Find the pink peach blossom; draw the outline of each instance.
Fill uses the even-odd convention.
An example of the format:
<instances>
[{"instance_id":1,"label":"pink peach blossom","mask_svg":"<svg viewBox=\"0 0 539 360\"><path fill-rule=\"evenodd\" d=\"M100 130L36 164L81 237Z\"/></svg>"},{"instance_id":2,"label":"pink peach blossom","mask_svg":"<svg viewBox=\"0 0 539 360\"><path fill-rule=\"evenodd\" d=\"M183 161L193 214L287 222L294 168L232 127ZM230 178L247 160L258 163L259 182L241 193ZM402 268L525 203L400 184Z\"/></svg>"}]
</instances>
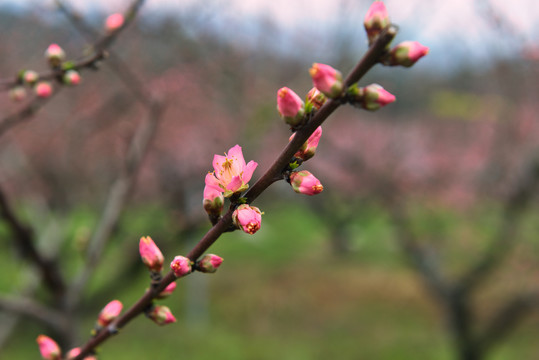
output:
<instances>
[{"instance_id":1,"label":"pink peach blossom","mask_svg":"<svg viewBox=\"0 0 539 360\"><path fill-rule=\"evenodd\" d=\"M9 90L9 95L10 99L16 102L19 102L25 99L26 97L26 91L24 87L22 86L15 86Z\"/></svg>"},{"instance_id":2,"label":"pink peach blossom","mask_svg":"<svg viewBox=\"0 0 539 360\"><path fill-rule=\"evenodd\" d=\"M183 256L176 256L173 260L170 265L171 269L178 278L190 273L191 271L191 260Z\"/></svg>"},{"instance_id":3,"label":"pink peach blossom","mask_svg":"<svg viewBox=\"0 0 539 360\"><path fill-rule=\"evenodd\" d=\"M372 84L363 88L363 97L362 106L366 109L372 111L376 110L393 102L396 100L395 96L387 91L381 86L377 84Z\"/></svg>"},{"instance_id":4,"label":"pink peach blossom","mask_svg":"<svg viewBox=\"0 0 539 360\"><path fill-rule=\"evenodd\" d=\"M294 156L301 159L305 161L313 157L317 148L320 139L322 134L322 129L320 125L302 146L295 154ZM289 138L289 142L295 137L295 133Z\"/></svg>"},{"instance_id":5,"label":"pink peach blossom","mask_svg":"<svg viewBox=\"0 0 539 360\"><path fill-rule=\"evenodd\" d=\"M65 55L66 57L64 50L57 44L53 43L46 49L45 54L46 59L48 60L51 66L58 66L62 63L61 62L65 60Z\"/></svg>"},{"instance_id":6,"label":"pink peach blossom","mask_svg":"<svg viewBox=\"0 0 539 360\"><path fill-rule=\"evenodd\" d=\"M300 97L292 90L287 87L283 87L277 91L277 108L280 115L285 121L288 124L293 126L298 125L303 117L304 113L304 103Z\"/></svg>"},{"instance_id":7,"label":"pink peach blossom","mask_svg":"<svg viewBox=\"0 0 539 360\"><path fill-rule=\"evenodd\" d=\"M314 87L307 93L306 97L306 101L310 104L311 104L314 109L318 109L327 101L327 97L322 93L315 87Z\"/></svg>"},{"instance_id":8,"label":"pink peach blossom","mask_svg":"<svg viewBox=\"0 0 539 360\"><path fill-rule=\"evenodd\" d=\"M202 272L205 273L214 273L221 264L223 260L222 258L216 255L212 254L207 254L197 262L197 269Z\"/></svg>"},{"instance_id":9,"label":"pink peach blossom","mask_svg":"<svg viewBox=\"0 0 539 360\"><path fill-rule=\"evenodd\" d=\"M393 48L390 53L390 61L391 65L398 65L406 67L410 67L414 64L421 58L429 53L429 48L416 41L404 41Z\"/></svg>"},{"instance_id":10,"label":"pink peach blossom","mask_svg":"<svg viewBox=\"0 0 539 360\"><path fill-rule=\"evenodd\" d=\"M52 87L50 83L49 82L41 81L36 84L34 89L37 96L42 98L46 98L51 96L52 94Z\"/></svg>"},{"instance_id":11,"label":"pink peach blossom","mask_svg":"<svg viewBox=\"0 0 539 360\"><path fill-rule=\"evenodd\" d=\"M165 298L169 296L173 293L176 288L177 285L176 282L171 282L160 294L159 292L158 298L161 299Z\"/></svg>"},{"instance_id":12,"label":"pink peach blossom","mask_svg":"<svg viewBox=\"0 0 539 360\"><path fill-rule=\"evenodd\" d=\"M124 22L124 18L123 14L119 13L115 13L108 16L105 22L105 30L110 33L118 29L122 26Z\"/></svg>"},{"instance_id":13,"label":"pink peach blossom","mask_svg":"<svg viewBox=\"0 0 539 360\"><path fill-rule=\"evenodd\" d=\"M261 217L262 213L257 207L251 206L247 204L242 204L234 211L233 216L233 220L235 225L240 228L245 232L251 235L255 233L260 229L261 225Z\"/></svg>"},{"instance_id":14,"label":"pink peach blossom","mask_svg":"<svg viewBox=\"0 0 539 360\"><path fill-rule=\"evenodd\" d=\"M157 324L161 326L164 325L171 323L176 322L176 319L170 310L167 306L159 305L155 305L151 311L146 315Z\"/></svg>"},{"instance_id":15,"label":"pink peach blossom","mask_svg":"<svg viewBox=\"0 0 539 360\"><path fill-rule=\"evenodd\" d=\"M58 345L54 340L49 337L45 335L39 335L36 340L37 341L42 358L48 360L61 360L61 351Z\"/></svg>"},{"instance_id":16,"label":"pink peach blossom","mask_svg":"<svg viewBox=\"0 0 539 360\"><path fill-rule=\"evenodd\" d=\"M147 266L150 271L156 272L160 272L163 268L164 258L162 253L150 236L141 237L139 243L139 252L143 263Z\"/></svg>"},{"instance_id":17,"label":"pink peach blossom","mask_svg":"<svg viewBox=\"0 0 539 360\"><path fill-rule=\"evenodd\" d=\"M383 29L390 24L390 22L387 10L383 2L381 1L374 1L371 5L365 16L364 21L364 26L367 32L368 37L370 44L380 32Z\"/></svg>"},{"instance_id":18,"label":"pink peach blossom","mask_svg":"<svg viewBox=\"0 0 539 360\"><path fill-rule=\"evenodd\" d=\"M204 189L203 196L203 206L205 210L209 215L213 215L218 216L221 214L223 208L224 202L224 198L221 191L211 186L206 185ZM212 182L214 175L209 172L206 176L205 183L207 184ZM207 178L210 177L210 179Z\"/></svg>"},{"instance_id":19,"label":"pink peach blossom","mask_svg":"<svg viewBox=\"0 0 539 360\"><path fill-rule=\"evenodd\" d=\"M80 83L81 79L80 73L75 70L69 70L67 71L66 71L63 77L63 82L68 85L77 85Z\"/></svg>"},{"instance_id":20,"label":"pink peach blossom","mask_svg":"<svg viewBox=\"0 0 539 360\"><path fill-rule=\"evenodd\" d=\"M313 84L316 88L326 96L330 98L334 98L341 94L342 90L343 90L342 75L339 71L328 65L324 64L317 63L313 63L313 66L308 70L312 78Z\"/></svg>"},{"instance_id":21,"label":"pink peach blossom","mask_svg":"<svg viewBox=\"0 0 539 360\"><path fill-rule=\"evenodd\" d=\"M31 70L25 70L22 76L23 81L27 84L31 85L35 83L36 83L39 78L39 74L35 71Z\"/></svg>"},{"instance_id":22,"label":"pink peach blossom","mask_svg":"<svg viewBox=\"0 0 539 360\"><path fill-rule=\"evenodd\" d=\"M304 170L296 172L292 172L290 176L290 183L292 187L295 192L311 196L319 193L323 191L323 186L318 179L307 170Z\"/></svg>"},{"instance_id":23,"label":"pink peach blossom","mask_svg":"<svg viewBox=\"0 0 539 360\"><path fill-rule=\"evenodd\" d=\"M102 327L109 325L112 321L118 317L122 310L123 304L118 300L114 300L110 302L103 308L98 317L97 324Z\"/></svg>"},{"instance_id":24,"label":"pink peach blossom","mask_svg":"<svg viewBox=\"0 0 539 360\"><path fill-rule=\"evenodd\" d=\"M67 359L69 360L73 359L80 354L81 350L81 349L77 347L70 350L67 355ZM97 360L97 358L93 355L89 355L84 357L84 360Z\"/></svg>"},{"instance_id":25,"label":"pink peach blossom","mask_svg":"<svg viewBox=\"0 0 539 360\"><path fill-rule=\"evenodd\" d=\"M243 191L248 188L248 183L252 176L252 175L258 164L252 160L246 165L240 145L235 145L224 156L220 155L215 155L213 161L214 172L210 176L206 176L205 182L207 187L209 187L223 193L224 197L229 197L234 193Z\"/></svg>"}]
</instances>

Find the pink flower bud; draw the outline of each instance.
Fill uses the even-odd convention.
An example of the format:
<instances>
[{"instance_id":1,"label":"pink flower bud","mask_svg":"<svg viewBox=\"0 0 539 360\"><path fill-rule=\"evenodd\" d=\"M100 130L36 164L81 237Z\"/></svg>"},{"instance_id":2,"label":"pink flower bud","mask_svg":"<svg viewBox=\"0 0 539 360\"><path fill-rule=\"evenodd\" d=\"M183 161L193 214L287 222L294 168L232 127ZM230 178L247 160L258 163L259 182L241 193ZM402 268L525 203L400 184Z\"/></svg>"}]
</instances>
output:
<instances>
[{"instance_id":1,"label":"pink flower bud","mask_svg":"<svg viewBox=\"0 0 539 360\"><path fill-rule=\"evenodd\" d=\"M292 187L295 192L307 195L314 195L319 193L323 191L323 186L317 178L313 176L308 170L303 170L298 172L292 172L290 176L290 183Z\"/></svg>"},{"instance_id":2,"label":"pink flower bud","mask_svg":"<svg viewBox=\"0 0 539 360\"><path fill-rule=\"evenodd\" d=\"M27 70L26 72L25 70L22 76L22 80L27 84L31 85L35 84L38 80L39 78L39 74L36 72L32 70Z\"/></svg>"},{"instance_id":3,"label":"pink flower bud","mask_svg":"<svg viewBox=\"0 0 539 360\"><path fill-rule=\"evenodd\" d=\"M280 115L286 123L292 126L298 125L301 121L305 112L304 111L304 103L300 97L293 91L287 87L283 87L277 91L277 108Z\"/></svg>"},{"instance_id":4,"label":"pink flower bud","mask_svg":"<svg viewBox=\"0 0 539 360\"><path fill-rule=\"evenodd\" d=\"M190 273L191 271L191 263L190 259L187 258L182 256L176 256L173 260L170 265L171 269L178 278Z\"/></svg>"},{"instance_id":5,"label":"pink flower bud","mask_svg":"<svg viewBox=\"0 0 539 360\"><path fill-rule=\"evenodd\" d=\"M207 173L205 181L206 184L210 183L210 185L206 185L204 189L203 197L203 206L208 215L218 216L221 214L224 204L224 197L221 191L218 190L212 185L215 177L212 173Z\"/></svg>"},{"instance_id":6,"label":"pink flower bud","mask_svg":"<svg viewBox=\"0 0 539 360\"><path fill-rule=\"evenodd\" d=\"M216 255L212 254L207 254L197 262L197 270L204 273L213 273L217 271L217 269L221 264L223 260L222 258Z\"/></svg>"},{"instance_id":7,"label":"pink flower bud","mask_svg":"<svg viewBox=\"0 0 539 360\"><path fill-rule=\"evenodd\" d=\"M79 347L77 347L70 350L67 355L67 359L69 360L73 359L80 354L81 351Z\"/></svg>"},{"instance_id":8,"label":"pink flower bud","mask_svg":"<svg viewBox=\"0 0 539 360\"><path fill-rule=\"evenodd\" d=\"M243 191L248 188L248 183L252 176L252 175L258 164L256 162L252 161L246 164L243 156L241 147L239 145L235 145L224 156L220 155L215 155L213 161L214 172L210 176L206 176L205 185L223 193L224 197L230 197L235 193Z\"/></svg>"},{"instance_id":9,"label":"pink flower bud","mask_svg":"<svg viewBox=\"0 0 539 360\"><path fill-rule=\"evenodd\" d=\"M156 297L159 299L163 299L171 295L174 291L177 285L176 282L172 282Z\"/></svg>"},{"instance_id":10,"label":"pink flower bud","mask_svg":"<svg viewBox=\"0 0 539 360\"><path fill-rule=\"evenodd\" d=\"M337 70L328 65L318 63L314 63L312 67L308 70L311 76L315 87L326 96L330 98L334 98L340 95L343 89L342 74Z\"/></svg>"},{"instance_id":11,"label":"pink flower bud","mask_svg":"<svg viewBox=\"0 0 539 360\"><path fill-rule=\"evenodd\" d=\"M364 26L368 36L369 40L369 44L372 43L381 31L390 24L390 22L387 10L383 2L381 1L375 1L370 7L365 17L364 22Z\"/></svg>"},{"instance_id":12,"label":"pink flower bud","mask_svg":"<svg viewBox=\"0 0 539 360\"><path fill-rule=\"evenodd\" d=\"M58 45L53 43L53 44L49 45L49 46L45 52L45 56L49 63L52 67L56 67L60 65L63 60L64 62L65 58L65 53L63 49Z\"/></svg>"},{"instance_id":13,"label":"pink flower bud","mask_svg":"<svg viewBox=\"0 0 539 360\"><path fill-rule=\"evenodd\" d=\"M261 225L261 217L262 213L257 207L251 206L247 204L242 204L234 211L233 216L233 221L236 226L241 229L245 232L251 235L255 233L260 229Z\"/></svg>"},{"instance_id":14,"label":"pink flower bud","mask_svg":"<svg viewBox=\"0 0 539 360\"><path fill-rule=\"evenodd\" d=\"M421 58L429 53L429 48L416 41L404 41L393 48L390 53L390 64L394 66L398 65L406 67L410 67L414 64Z\"/></svg>"},{"instance_id":15,"label":"pink flower bud","mask_svg":"<svg viewBox=\"0 0 539 360\"><path fill-rule=\"evenodd\" d=\"M362 89L363 96L362 103L362 107L368 110L373 111L378 109L395 101L396 97L387 91L381 86L377 84L372 84Z\"/></svg>"},{"instance_id":16,"label":"pink flower bud","mask_svg":"<svg viewBox=\"0 0 539 360\"><path fill-rule=\"evenodd\" d=\"M67 71L66 71L63 77L63 82L68 85L77 85L80 83L81 79L79 72L78 72L75 70L69 70Z\"/></svg>"},{"instance_id":17,"label":"pink flower bud","mask_svg":"<svg viewBox=\"0 0 539 360\"><path fill-rule=\"evenodd\" d=\"M105 22L105 30L109 33L111 33L120 28L124 23L124 18L123 14L119 13L115 13L108 16Z\"/></svg>"},{"instance_id":18,"label":"pink flower bud","mask_svg":"<svg viewBox=\"0 0 539 360\"><path fill-rule=\"evenodd\" d=\"M81 351L80 348L77 347L70 350L67 355L67 359L70 360L74 359L75 357L79 355ZM84 357L84 360L97 360L97 358L95 356L91 355Z\"/></svg>"},{"instance_id":19,"label":"pink flower bud","mask_svg":"<svg viewBox=\"0 0 539 360\"><path fill-rule=\"evenodd\" d=\"M163 268L164 258L160 250L149 236L141 237L139 243L139 252L143 263L147 266L149 270L156 273L161 272L162 268Z\"/></svg>"},{"instance_id":20,"label":"pink flower bud","mask_svg":"<svg viewBox=\"0 0 539 360\"><path fill-rule=\"evenodd\" d=\"M61 351L57 343L49 337L45 335L39 335L36 340L39 347L40 352L43 359L50 360L61 360Z\"/></svg>"},{"instance_id":21,"label":"pink flower bud","mask_svg":"<svg viewBox=\"0 0 539 360\"><path fill-rule=\"evenodd\" d=\"M9 90L9 96L12 101L19 102L25 99L26 97L26 89L22 86L15 86Z\"/></svg>"},{"instance_id":22,"label":"pink flower bud","mask_svg":"<svg viewBox=\"0 0 539 360\"><path fill-rule=\"evenodd\" d=\"M302 146L295 154L294 156L301 159L305 161L313 157L317 148L320 138L322 134L322 129L320 125ZM289 142L295 137L295 133L289 138Z\"/></svg>"},{"instance_id":23,"label":"pink flower bud","mask_svg":"<svg viewBox=\"0 0 539 360\"><path fill-rule=\"evenodd\" d=\"M306 99L307 103L306 108L310 104L313 108L318 110L326 101L327 97L323 94L315 87L313 87L307 94Z\"/></svg>"},{"instance_id":24,"label":"pink flower bud","mask_svg":"<svg viewBox=\"0 0 539 360\"><path fill-rule=\"evenodd\" d=\"M37 96L42 98L46 98L51 96L52 94L52 85L48 82L44 81L40 81L42 82L39 82L35 85L34 90Z\"/></svg>"},{"instance_id":25,"label":"pink flower bud","mask_svg":"<svg viewBox=\"0 0 539 360\"><path fill-rule=\"evenodd\" d=\"M155 305L151 311L147 313L147 316L157 324L161 326L167 324L176 322L176 318L173 315L170 310L167 306L159 305Z\"/></svg>"},{"instance_id":26,"label":"pink flower bud","mask_svg":"<svg viewBox=\"0 0 539 360\"><path fill-rule=\"evenodd\" d=\"M117 300L113 300L106 305L102 310L98 316L97 323L100 327L104 327L108 325L115 319L118 317L122 310L123 306L121 302Z\"/></svg>"}]
</instances>

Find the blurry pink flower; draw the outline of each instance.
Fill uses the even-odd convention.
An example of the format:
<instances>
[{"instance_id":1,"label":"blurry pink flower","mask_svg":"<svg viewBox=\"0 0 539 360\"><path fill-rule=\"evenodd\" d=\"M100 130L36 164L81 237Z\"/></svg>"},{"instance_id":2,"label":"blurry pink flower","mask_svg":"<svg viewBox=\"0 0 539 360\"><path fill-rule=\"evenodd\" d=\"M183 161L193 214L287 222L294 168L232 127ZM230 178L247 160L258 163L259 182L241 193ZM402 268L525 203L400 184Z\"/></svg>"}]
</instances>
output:
<instances>
[{"instance_id":1,"label":"blurry pink flower","mask_svg":"<svg viewBox=\"0 0 539 360\"><path fill-rule=\"evenodd\" d=\"M372 3L366 15L364 21L364 26L367 33L369 40L370 44L376 37L384 28L390 24L390 22L387 10L383 2L381 1L376 1Z\"/></svg>"},{"instance_id":2,"label":"blurry pink flower","mask_svg":"<svg viewBox=\"0 0 539 360\"><path fill-rule=\"evenodd\" d=\"M204 189L203 198L203 206L205 210L209 215L213 215L218 216L221 214L223 208L224 202L224 198L222 194L221 189L218 190L212 186L206 185ZM209 172L206 176L205 183L212 182L214 177L214 175ZM210 177L210 179L207 178Z\"/></svg>"},{"instance_id":3,"label":"blurry pink flower","mask_svg":"<svg viewBox=\"0 0 539 360\"><path fill-rule=\"evenodd\" d=\"M318 109L325 103L327 99L325 95L320 92L316 87L314 87L307 93L306 98L307 104L311 104L314 109Z\"/></svg>"},{"instance_id":4,"label":"blurry pink flower","mask_svg":"<svg viewBox=\"0 0 539 360\"><path fill-rule=\"evenodd\" d=\"M68 85L77 85L80 83L81 79L79 72L78 72L75 70L69 70L67 71L66 71L63 77L63 82Z\"/></svg>"},{"instance_id":5,"label":"blurry pink flower","mask_svg":"<svg viewBox=\"0 0 539 360\"><path fill-rule=\"evenodd\" d=\"M252 160L246 165L240 145L234 145L225 156L219 155L215 155L213 161L214 172L207 176L205 180L206 186L223 193L224 197L229 197L234 193L243 191L248 188L248 183L252 176L252 175L258 164Z\"/></svg>"},{"instance_id":6,"label":"blurry pink flower","mask_svg":"<svg viewBox=\"0 0 539 360\"><path fill-rule=\"evenodd\" d=\"M32 85L36 83L39 78L39 74L35 71L31 70L25 70L22 76L22 80L27 84Z\"/></svg>"},{"instance_id":7,"label":"blurry pink flower","mask_svg":"<svg viewBox=\"0 0 539 360\"><path fill-rule=\"evenodd\" d=\"M67 355L67 359L69 360L73 359L80 354L81 350L77 347L70 350ZM97 360L97 358L93 355L89 355L84 357L84 360Z\"/></svg>"},{"instance_id":8,"label":"blurry pink flower","mask_svg":"<svg viewBox=\"0 0 539 360\"><path fill-rule=\"evenodd\" d=\"M47 360L61 360L61 351L57 343L49 337L45 335L39 335L36 340L42 357Z\"/></svg>"},{"instance_id":9,"label":"blurry pink flower","mask_svg":"<svg viewBox=\"0 0 539 360\"><path fill-rule=\"evenodd\" d=\"M381 86L377 84L372 84L363 88L363 99L362 106L366 109L372 111L376 110L395 101L396 100L395 96L387 91Z\"/></svg>"},{"instance_id":10,"label":"blurry pink flower","mask_svg":"<svg viewBox=\"0 0 539 360\"><path fill-rule=\"evenodd\" d=\"M311 76L315 87L326 96L330 98L334 98L341 94L342 90L343 90L342 75L339 71L326 64L314 63L313 62L313 66L308 70Z\"/></svg>"},{"instance_id":11,"label":"blurry pink flower","mask_svg":"<svg viewBox=\"0 0 539 360\"><path fill-rule=\"evenodd\" d=\"M145 237L141 237L139 243L139 252L143 263L147 266L150 271L157 272L161 272L162 268L163 268L164 258L160 250L154 242L151 237L147 236Z\"/></svg>"},{"instance_id":12,"label":"blurry pink flower","mask_svg":"<svg viewBox=\"0 0 539 360\"><path fill-rule=\"evenodd\" d=\"M26 89L22 86L15 86L9 90L9 96L12 101L18 102L24 100L26 97Z\"/></svg>"},{"instance_id":13,"label":"blurry pink flower","mask_svg":"<svg viewBox=\"0 0 539 360\"><path fill-rule=\"evenodd\" d=\"M109 325L112 321L118 317L121 312L123 307L122 303L118 300L114 300L110 302L103 308L98 317L97 324L102 327Z\"/></svg>"},{"instance_id":14,"label":"blurry pink flower","mask_svg":"<svg viewBox=\"0 0 539 360\"><path fill-rule=\"evenodd\" d=\"M50 45L49 46L45 52L45 56L51 66L55 67L60 65L63 60L64 62L65 58L65 53L63 49L58 45L54 43Z\"/></svg>"},{"instance_id":15,"label":"blurry pink flower","mask_svg":"<svg viewBox=\"0 0 539 360\"><path fill-rule=\"evenodd\" d=\"M222 258L216 255L212 254L208 254L203 257L197 262L197 268L200 272L207 273L214 273L221 264L223 260Z\"/></svg>"},{"instance_id":16,"label":"blurry pink flower","mask_svg":"<svg viewBox=\"0 0 539 360\"><path fill-rule=\"evenodd\" d=\"M167 306L159 305L155 305L152 310L148 313L147 312L147 316L157 324L161 326L164 325L171 323L176 322L176 318L175 318L170 310Z\"/></svg>"},{"instance_id":17,"label":"blurry pink flower","mask_svg":"<svg viewBox=\"0 0 539 360\"><path fill-rule=\"evenodd\" d=\"M245 232L251 235L255 233L260 229L261 225L261 217L262 213L257 207L251 206L247 204L242 204L234 211L233 216L233 221L236 226L240 228Z\"/></svg>"},{"instance_id":18,"label":"blurry pink flower","mask_svg":"<svg viewBox=\"0 0 539 360\"><path fill-rule=\"evenodd\" d=\"M305 161L313 157L317 148L320 138L322 134L322 129L320 125L308 139L303 145L295 154L294 156L301 159ZM295 137L295 133L289 138L289 142Z\"/></svg>"},{"instance_id":19,"label":"blurry pink flower","mask_svg":"<svg viewBox=\"0 0 539 360\"><path fill-rule=\"evenodd\" d=\"M51 96L52 94L52 87L50 83L45 81L40 81L42 82L39 82L35 85L34 90L37 96L42 98L46 98Z\"/></svg>"},{"instance_id":20,"label":"blurry pink flower","mask_svg":"<svg viewBox=\"0 0 539 360\"><path fill-rule=\"evenodd\" d=\"M406 67L410 67L414 64L421 58L429 53L429 48L416 41L404 41L393 48L390 53L390 61L391 65L398 65Z\"/></svg>"},{"instance_id":21,"label":"blurry pink flower","mask_svg":"<svg viewBox=\"0 0 539 360\"><path fill-rule=\"evenodd\" d=\"M287 87L283 87L277 91L277 108L280 115L285 121L288 124L292 126L298 125L302 119L304 114L304 103L300 97L293 91Z\"/></svg>"},{"instance_id":22,"label":"blurry pink flower","mask_svg":"<svg viewBox=\"0 0 539 360\"><path fill-rule=\"evenodd\" d=\"M79 347L77 347L72 349L68 352L67 357L68 360L73 359L80 354L81 351Z\"/></svg>"},{"instance_id":23,"label":"blurry pink flower","mask_svg":"<svg viewBox=\"0 0 539 360\"><path fill-rule=\"evenodd\" d=\"M157 298L162 299L167 297L171 295L174 291L177 285L176 282L171 282L157 297Z\"/></svg>"},{"instance_id":24,"label":"blurry pink flower","mask_svg":"<svg viewBox=\"0 0 539 360\"><path fill-rule=\"evenodd\" d=\"M191 271L191 263L190 259L187 258L182 256L176 256L173 260L170 265L171 269L178 278L190 273Z\"/></svg>"},{"instance_id":25,"label":"blurry pink flower","mask_svg":"<svg viewBox=\"0 0 539 360\"><path fill-rule=\"evenodd\" d=\"M118 29L122 26L124 22L124 18L123 14L119 13L115 13L108 16L105 22L105 30L110 33Z\"/></svg>"},{"instance_id":26,"label":"blurry pink flower","mask_svg":"<svg viewBox=\"0 0 539 360\"><path fill-rule=\"evenodd\" d=\"M303 170L298 172L292 172L290 176L290 183L292 187L295 192L311 196L319 193L323 191L323 186L318 179L307 170Z\"/></svg>"}]
</instances>

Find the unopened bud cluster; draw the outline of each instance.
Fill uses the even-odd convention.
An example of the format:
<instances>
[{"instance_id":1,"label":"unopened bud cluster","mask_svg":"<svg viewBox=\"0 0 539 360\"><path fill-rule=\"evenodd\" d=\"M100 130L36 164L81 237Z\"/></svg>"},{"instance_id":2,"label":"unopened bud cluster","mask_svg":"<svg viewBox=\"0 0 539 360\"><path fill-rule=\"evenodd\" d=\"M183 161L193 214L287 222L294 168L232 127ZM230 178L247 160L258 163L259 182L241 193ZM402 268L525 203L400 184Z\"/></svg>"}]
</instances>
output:
<instances>
[{"instance_id":1,"label":"unopened bud cluster","mask_svg":"<svg viewBox=\"0 0 539 360\"><path fill-rule=\"evenodd\" d=\"M63 49L57 44L53 43L45 50L44 55L47 62L50 67L54 72L54 76L48 75L42 79L36 71L30 70L24 70L19 72L16 84L10 89L9 94L10 99L17 102L22 101L26 98L26 87L30 87L38 98L49 98L53 93L54 89L52 83L47 80L53 77L57 79L59 84L70 85L77 85L81 82L81 78L79 72L73 68L72 62L66 62L66 55Z\"/></svg>"}]
</instances>

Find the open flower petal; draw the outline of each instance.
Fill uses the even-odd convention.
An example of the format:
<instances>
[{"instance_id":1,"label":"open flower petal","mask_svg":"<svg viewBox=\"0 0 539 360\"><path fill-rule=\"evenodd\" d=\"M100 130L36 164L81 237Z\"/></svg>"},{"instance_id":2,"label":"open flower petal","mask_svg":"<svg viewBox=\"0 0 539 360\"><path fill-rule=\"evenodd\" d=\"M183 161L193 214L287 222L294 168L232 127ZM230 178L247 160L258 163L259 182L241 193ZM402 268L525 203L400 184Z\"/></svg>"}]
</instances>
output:
<instances>
[{"instance_id":1,"label":"open flower petal","mask_svg":"<svg viewBox=\"0 0 539 360\"><path fill-rule=\"evenodd\" d=\"M251 160L247 165L243 156L242 150L239 145L234 145L224 156L220 155L214 155L213 162L214 172L206 175L205 181L208 192L210 188L219 191L226 197L232 196L235 193L243 191L248 188L248 182L251 178L254 171L258 164Z\"/></svg>"},{"instance_id":2,"label":"open flower petal","mask_svg":"<svg viewBox=\"0 0 539 360\"><path fill-rule=\"evenodd\" d=\"M228 184L226 190L228 190L232 192L236 192L237 190L241 188L242 184L242 180L239 175L232 178L232 179Z\"/></svg>"},{"instance_id":3,"label":"open flower petal","mask_svg":"<svg viewBox=\"0 0 539 360\"><path fill-rule=\"evenodd\" d=\"M243 170L242 181L245 183L249 182L255 169L256 169L258 165L259 164L253 161L250 161L245 167Z\"/></svg>"}]
</instances>

